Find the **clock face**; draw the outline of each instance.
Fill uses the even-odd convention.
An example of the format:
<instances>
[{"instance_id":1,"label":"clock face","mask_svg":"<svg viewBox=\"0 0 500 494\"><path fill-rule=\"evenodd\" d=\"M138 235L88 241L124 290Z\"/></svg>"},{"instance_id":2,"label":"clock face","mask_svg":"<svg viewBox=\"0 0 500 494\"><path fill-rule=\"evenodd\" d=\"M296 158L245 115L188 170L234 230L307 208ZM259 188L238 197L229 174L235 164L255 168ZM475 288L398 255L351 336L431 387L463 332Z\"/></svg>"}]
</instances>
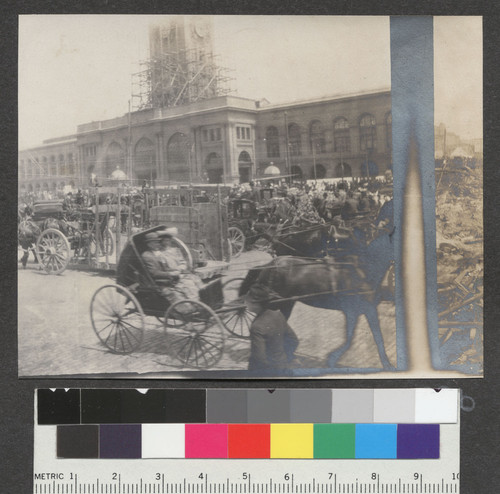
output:
<instances>
[{"instance_id":1,"label":"clock face","mask_svg":"<svg viewBox=\"0 0 500 494\"><path fill-rule=\"evenodd\" d=\"M209 28L208 23L206 20L198 19L200 20L195 21L194 27L194 31L197 36L201 38L207 36L209 32Z\"/></svg>"}]
</instances>

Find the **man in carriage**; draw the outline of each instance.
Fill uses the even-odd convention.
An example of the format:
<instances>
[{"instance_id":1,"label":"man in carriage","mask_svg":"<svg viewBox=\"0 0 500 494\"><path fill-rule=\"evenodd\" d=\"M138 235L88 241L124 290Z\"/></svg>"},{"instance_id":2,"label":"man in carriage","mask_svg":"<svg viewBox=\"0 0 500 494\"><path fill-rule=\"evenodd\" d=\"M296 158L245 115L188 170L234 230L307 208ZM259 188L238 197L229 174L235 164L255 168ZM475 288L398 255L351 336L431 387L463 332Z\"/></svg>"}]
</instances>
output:
<instances>
[{"instance_id":1,"label":"man in carriage","mask_svg":"<svg viewBox=\"0 0 500 494\"><path fill-rule=\"evenodd\" d=\"M153 279L162 289L162 295L172 304L180 300L199 300L199 291L202 286L201 280L196 276L189 272L181 260L179 255L175 253L175 248L171 242L172 237L176 234L177 230L173 228L157 232L148 233L145 237L147 245L147 249L142 254L142 259L146 268Z\"/></svg>"}]
</instances>

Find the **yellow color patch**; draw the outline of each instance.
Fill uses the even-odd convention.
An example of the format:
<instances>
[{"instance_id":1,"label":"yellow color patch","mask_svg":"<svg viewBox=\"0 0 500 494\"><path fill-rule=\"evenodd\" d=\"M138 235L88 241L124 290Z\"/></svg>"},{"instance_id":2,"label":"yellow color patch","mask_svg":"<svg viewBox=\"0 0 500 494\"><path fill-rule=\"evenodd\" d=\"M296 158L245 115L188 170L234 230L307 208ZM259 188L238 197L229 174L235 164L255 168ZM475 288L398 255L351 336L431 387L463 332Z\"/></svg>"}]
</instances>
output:
<instances>
[{"instance_id":1,"label":"yellow color patch","mask_svg":"<svg viewBox=\"0 0 500 494\"><path fill-rule=\"evenodd\" d=\"M313 434L313 424L271 424L271 458L313 458L314 449L313 444L314 435Z\"/></svg>"}]
</instances>

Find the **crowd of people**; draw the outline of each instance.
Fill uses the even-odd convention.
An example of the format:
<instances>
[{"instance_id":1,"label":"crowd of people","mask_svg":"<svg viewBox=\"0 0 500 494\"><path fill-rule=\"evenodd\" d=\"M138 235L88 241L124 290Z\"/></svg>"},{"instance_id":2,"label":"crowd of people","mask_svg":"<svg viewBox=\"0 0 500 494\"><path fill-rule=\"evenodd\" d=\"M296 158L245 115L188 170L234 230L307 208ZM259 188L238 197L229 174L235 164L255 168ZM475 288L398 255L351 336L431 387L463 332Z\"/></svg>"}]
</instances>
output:
<instances>
[{"instance_id":1,"label":"crowd of people","mask_svg":"<svg viewBox=\"0 0 500 494\"><path fill-rule=\"evenodd\" d=\"M258 182L252 182L248 185L238 185L233 187L226 198L226 202L236 199L246 199L254 202L256 206L267 213L266 221L281 222L298 225L303 225L330 222L336 217L340 217L344 221L348 221L356 217L378 212L384 204L392 200L392 177L388 176L383 179L366 180L356 179L349 181L336 181L296 182L289 184L283 182L276 184L268 182L263 185Z\"/></svg>"}]
</instances>

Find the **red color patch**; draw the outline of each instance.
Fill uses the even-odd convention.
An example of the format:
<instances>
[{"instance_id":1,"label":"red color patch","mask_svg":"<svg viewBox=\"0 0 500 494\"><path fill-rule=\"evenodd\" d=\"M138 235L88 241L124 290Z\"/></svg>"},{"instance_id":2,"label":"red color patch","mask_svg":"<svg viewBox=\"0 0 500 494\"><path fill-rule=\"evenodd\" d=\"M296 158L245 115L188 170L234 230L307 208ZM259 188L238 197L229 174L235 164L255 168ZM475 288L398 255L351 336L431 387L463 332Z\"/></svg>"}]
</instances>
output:
<instances>
[{"instance_id":1,"label":"red color patch","mask_svg":"<svg viewBox=\"0 0 500 494\"><path fill-rule=\"evenodd\" d=\"M228 424L228 458L270 458L270 424Z\"/></svg>"}]
</instances>

